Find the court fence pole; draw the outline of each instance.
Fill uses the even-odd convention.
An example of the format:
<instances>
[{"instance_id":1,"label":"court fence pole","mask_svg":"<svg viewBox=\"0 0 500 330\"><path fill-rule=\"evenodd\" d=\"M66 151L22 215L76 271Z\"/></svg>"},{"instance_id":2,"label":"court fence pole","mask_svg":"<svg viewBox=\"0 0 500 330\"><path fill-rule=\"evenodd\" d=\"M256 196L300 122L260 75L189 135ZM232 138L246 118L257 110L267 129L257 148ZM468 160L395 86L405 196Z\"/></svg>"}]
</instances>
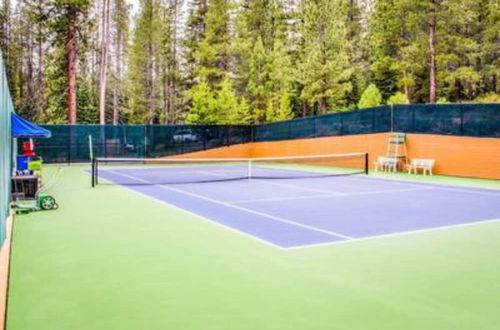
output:
<instances>
[{"instance_id":1,"label":"court fence pole","mask_svg":"<svg viewBox=\"0 0 500 330\"><path fill-rule=\"evenodd\" d=\"M394 132L394 107L392 103L390 106L390 131L391 133Z\"/></svg>"},{"instance_id":2,"label":"court fence pole","mask_svg":"<svg viewBox=\"0 0 500 330\"><path fill-rule=\"evenodd\" d=\"M95 160L93 157L91 160L91 186L92 188L95 187Z\"/></svg>"},{"instance_id":3,"label":"court fence pole","mask_svg":"<svg viewBox=\"0 0 500 330\"><path fill-rule=\"evenodd\" d=\"M94 182L96 186L98 183L98 168L99 164L97 158L94 158L95 163L94 167L95 165L94 171L95 169Z\"/></svg>"},{"instance_id":4,"label":"court fence pole","mask_svg":"<svg viewBox=\"0 0 500 330\"><path fill-rule=\"evenodd\" d=\"M92 135L88 135L89 151L89 156L92 161L94 159L93 148L93 144Z\"/></svg>"},{"instance_id":5,"label":"court fence pole","mask_svg":"<svg viewBox=\"0 0 500 330\"><path fill-rule=\"evenodd\" d=\"M248 180L251 180L252 178L253 173L252 172L252 161L250 158L248 161L248 170L247 177L248 175Z\"/></svg>"},{"instance_id":6,"label":"court fence pole","mask_svg":"<svg viewBox=\"0 0 500 330\"><path fill-rule=\"evenodd\" d=\"M368 175L369 173L369 153L365 153L365 174Z\"/></svg>"}]
</instances>

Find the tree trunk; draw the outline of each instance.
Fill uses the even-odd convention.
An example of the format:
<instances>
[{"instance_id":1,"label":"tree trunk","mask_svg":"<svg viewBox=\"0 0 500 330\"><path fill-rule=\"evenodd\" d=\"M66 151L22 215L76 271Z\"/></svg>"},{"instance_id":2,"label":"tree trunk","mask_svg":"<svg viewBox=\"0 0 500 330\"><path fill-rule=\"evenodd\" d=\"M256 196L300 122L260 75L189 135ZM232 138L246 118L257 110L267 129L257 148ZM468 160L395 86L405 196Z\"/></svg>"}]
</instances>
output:
<instances>
[{"instance_id":1,"label":"tree trunk","mask_svg":"<svg viewBox=\"0 0 500 330\"><path fill-rule=\"evenodd\" d=\"M68 25L68 36L66 56L67 56L67 77L68 81L67 92L68 114L68 124L76 124L77 120L76 88L76 73L75 69L77 52L77 43L76 38L77 30L75 24L76 14L73 10L68 13L69 24Z\"/></svg>"},{"instance_id":2,"label":"tree trunk","mask_svg":"<svg viewBox=\"0 0 500 330\"><path fill-rule=\"evenodd\" d=\"M407 79L407 74L406 70L403 70L403 75L405 83L403 87L405 96L408 101L409 102L411 98L411 92L410 88L406 83Z\"/></svg>"},{"instance_id":3,"label":"tree trunk","mask_svg":"<svg viewBox=\"0 0 500 330\"><path fill-rule=\"evenodd\" d=\"M169 91L167 75L165 72L162 83L163 85L163 104L164 120L164 124L168 124L169 122ZM166 67L161 69L166 71Z\"/></svg>"},{"instance_id":4,"label":"tree trunk","mask_svg":"<svg viewBox=\"0 0 500 330\"><path fill-rule=\"evenodd\" d=\"M455 98L454 100L455 102L459 102L461 98L462 90L462 85L460 81L456 81L455 83L454 98Z\"/></svg>"},{"instance_id":5,"label":"tree trunk","mask_svg":"<svg viewBox=\"0 0 500 330\"><path fill-rule=\"evenodd\" d=\"M430 69L429 80L430 88L429 103L436 103L437 97L436 67L436 12L437 0L430 0L430 8L429 31L429 35L430 57Z\"/></svg>"},{"instance_id":6,"label":"tree trunk","mask_svg":"<svg viewBox=\"0 0 500 330\"><path fill-rule=\"evenodd\" d=\"M154 70L153 53L153 49L152 40L151 40L148 47L148 55L149 59L147 71L148 71L148 84L149 88L148 95L148 118L147 123L149 124L153 124L154 122L154 110L155 104L154 95L155 97L154 79L153 74Z\"/></svg>"},{"instance_id":7,"label":"tree trunk","mask_svg":"<svg viewBox=\"0 0 500 330\"><path fill-rule=\"evenodd\" d=\"M121 51L122 53L122 40L123 38L121 28L118 28L117 32L116 41L116 74L114 94L113 111L113 125L117 125L119 121L120 109L121 88L122 62Z\"/></svg>"},{"instance_id":8,"label":"tree trunk","mask_svg":"<svg viewBox=\"0 0 500 330\"><path fill-rule=\"evenodd\" d=\"M306 100L302 100L302 117L307 117L308 108L308 104Z\"/></svg>"},{"instance_id":9,"label":"tree trunk","mask_svg":"<svg viewBox=\"0 0 500 330\"><path fill-rule=\"evenodd\" d=\"M105 124L106 95L107 75L108 52L109 38L109 0L103 0L102 17L102 25L101 46L100 81L99 110L100 118L100 124L103 125Z\"/></svg>"},{"instance_id":10,"label":"tree trunk","mask_svg":"<svg viewBox=\"0 0 500 330\"><path fill-rule=\"evenodd\" d=\"M10 0L3 0L3 4L4 18L2 29L3 29L3 38L2 43L4 55L6 70L7 79L10 83L11 80L12 82L13 70L11 63L10 49L11 41L11 5Z\"/></svg>"},{"instance_id":11,"label":"tree trunk","mask_svg":"<svg viewBox=\"0 0 500 330\"><path fill-rule=\"evenodd\" d=\"M43 37L41 25L39 25L38 30L38 75L37 80L38 84L37 111L37 115L40 116L45 112L46 103L45 94L44 59L45 53L44 55L43 42L44 41ZM41 7L40 10L44 10Z\"/></svg>"},{"instance_id":12,"label":"tree trunk","mask_svg":"<svg viewBox=\"0 0 500 330\"><path fill-rule=\"evenodd\" d=\"M28 32L27 37L27 73L27 91L28 99L31 100L35 100L34 84L33 63L33 45L31 32ZM29 104L30 110L35 110L36 112L36 104ZM34 112L33 115L35 115Z\"/></svg>"},{"instance_id":13,"label":"tree trunk","mask_svg":"<svg viewBox=\"0 0 500 330\"><path fill-rule=\"evenodd\" d=\"M321 103L321 114L327 114L328 108L328 102L327 98L322 98Z\"/></svg>"},{"instance_id":14,"label":"tree trunk","mask_svg":"<svg viewBox=\"0 0 500 330\"><path fill-rule=\"evenodd\" d=\"M174 115L176 110L177 100L177 75L178 71L177 52L177 22L178 16L179 0L174 0L172 22L173 20L172 29L172 64L170 84L169 91L169 119L172 124L174 120Z\"/></svg>"}]
</instances>

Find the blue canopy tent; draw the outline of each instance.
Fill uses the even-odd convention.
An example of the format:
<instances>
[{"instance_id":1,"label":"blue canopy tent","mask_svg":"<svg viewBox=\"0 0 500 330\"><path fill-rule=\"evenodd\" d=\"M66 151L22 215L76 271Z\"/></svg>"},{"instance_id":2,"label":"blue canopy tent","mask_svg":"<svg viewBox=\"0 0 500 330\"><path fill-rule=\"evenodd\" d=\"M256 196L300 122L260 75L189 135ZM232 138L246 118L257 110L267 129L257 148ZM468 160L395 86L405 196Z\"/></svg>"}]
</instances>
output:
<instances>
[{"instance_id":1,"label":"blue canopy tent","mask_svg":"<svg viewBox=\"0 0 500 330\"><path fill-rule=\"evenodd\" d=\"M14 154L17 154L17 143L15 139L20 138L29 138L31 144L33 138L51 138L51 132L31 122L12 112L11 115L11 131L14 144L13 145ZM24 170L28 168L28 164L32 159L31 157L23 156L18 155L16 159L17 161L14 167L18 170Z\"/></svg>"},{"instance_id":2,"label":"blue canopy tent","mask_svg":"<svg viewBox=\"0 0 500 330\"><path fill-rule=\"evenodd\" d=\"M39 126L25 119L14 113L11 113L11 122L12 138L49 138L52 136L50 131Z\"/></svg>"}]
</instances>

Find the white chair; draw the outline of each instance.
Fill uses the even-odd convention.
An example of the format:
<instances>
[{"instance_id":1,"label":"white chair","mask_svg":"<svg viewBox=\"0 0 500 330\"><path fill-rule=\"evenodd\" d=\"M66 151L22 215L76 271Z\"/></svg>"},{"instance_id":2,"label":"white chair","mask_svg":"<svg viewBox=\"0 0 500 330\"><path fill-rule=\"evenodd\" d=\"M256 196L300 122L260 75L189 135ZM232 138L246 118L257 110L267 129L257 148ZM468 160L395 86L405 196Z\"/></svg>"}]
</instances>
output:
<instances>
[{"instance_id":1,"label":"white chair","mask_svg":"<svg viewBox=\"0 0 500 330\"><path fill-rule=\"evenodd\" d=\"M423 175L430 174L428 175L433 175L433 169L435 164L435 160L433 159L412 159L409 164L406 165L406 169L410 175L412 171L416 174L418 173L418 169L422 169Z\"/></svg>"},{"instance_id":2,"label":"white chair","mask_svg":"<svg viewBox=\"0 0 500 330\"><path fill-rule=\"evenodd\" d=\"M393 157L387 157L379 156L376 162L374 162L375 167L375 171L378 171L380 168L383 172L384 171L396 172L397 170L398 159Z\"/></svg>"}]
</instances>

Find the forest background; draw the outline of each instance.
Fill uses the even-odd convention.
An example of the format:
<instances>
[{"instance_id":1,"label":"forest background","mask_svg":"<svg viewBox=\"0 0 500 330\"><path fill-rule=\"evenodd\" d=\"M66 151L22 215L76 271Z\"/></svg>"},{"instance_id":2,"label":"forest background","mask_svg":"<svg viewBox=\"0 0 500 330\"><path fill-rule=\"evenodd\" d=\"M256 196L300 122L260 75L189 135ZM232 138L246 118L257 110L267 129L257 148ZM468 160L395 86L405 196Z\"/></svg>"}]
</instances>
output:
<instances>
[{"instance_id":1,"label":"forest background","mask_svg":"<svg viewBox=\"0 0 500 330\"><path fill-rule=\"evenodd\" d=\"M93 0L1 0L0 21L0 44L16 112L39 123L99 123L104 124L143 123L242 124L262 123L386 104L500 102L500 0Z\"/></svg>"}]
</instances>

